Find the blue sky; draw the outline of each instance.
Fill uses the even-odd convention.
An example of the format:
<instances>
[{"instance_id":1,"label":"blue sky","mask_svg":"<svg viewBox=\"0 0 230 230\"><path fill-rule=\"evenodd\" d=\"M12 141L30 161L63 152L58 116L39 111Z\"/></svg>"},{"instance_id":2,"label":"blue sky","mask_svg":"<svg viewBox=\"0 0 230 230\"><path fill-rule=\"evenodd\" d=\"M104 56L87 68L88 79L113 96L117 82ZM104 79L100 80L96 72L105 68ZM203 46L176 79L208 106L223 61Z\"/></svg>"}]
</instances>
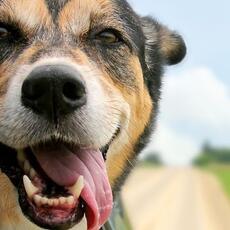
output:
<instances>
[{"instance_id":1,"label":"blue sky","mask_svg":"<svg viewBox=\"0 0 230 230\"><path fill-rule=\"evenodd\" d=\"M150 144L148 151L153 149L161 154L164 161L168 164L188 164L191 160L199 151L200 147L205 140L209 140L213 145L220 146L230 146L229 132L230 128L230 76L229 78L230 66L229 60L230 52L230 1L198 0L189 1L175 0L163 0L159 1L147 0L128 0L139 14L144 15L151 15L170 28L178 31L185 39L188 49L188 55L183 63L174 67L169 67L165 75L161 109L157 130L152 142Z\"/></svg>"},{"instance_id":2,"label":"blue sky","mask_svg":"<svg viewBox=\"0 0 230 230\"><path fill-rule=\"evenodd\" d=\"M219 77L227 83L230 83L230 77L228 76L230 71L229 57L230 53L230 15L229 11L230 7L230 1L226 0L222 0L218 1L214 0L195 0L191 1L177 0L160 0L156 1L152 0L130 0L130 2L141 15L151 15L157 18L161 22L169 26L170 28L178 30L185 38L188 48L188 55L183 67L185 68L197 66L210 66Z\"/></svg>"}]
</instances>

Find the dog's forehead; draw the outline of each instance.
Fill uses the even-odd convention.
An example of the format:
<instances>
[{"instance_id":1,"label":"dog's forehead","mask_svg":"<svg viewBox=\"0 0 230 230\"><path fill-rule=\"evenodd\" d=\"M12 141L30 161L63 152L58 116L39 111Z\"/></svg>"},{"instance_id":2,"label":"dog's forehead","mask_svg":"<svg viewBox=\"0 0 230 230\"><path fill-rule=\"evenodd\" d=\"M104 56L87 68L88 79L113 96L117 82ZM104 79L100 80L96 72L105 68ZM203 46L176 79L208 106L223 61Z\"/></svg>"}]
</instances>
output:
<instances>
[{"instance_id":1,"label":"dog's forehead","mask_svg":"<svg viewBox=\"0 0 230 230\"><path fill-rule=\"evenodd\" d=\"M67 3L71 1L69 0L44 0L47 5L48 8L52 15L56 17L57 14L58 16L58 14L63 8L66 4Z\"/></svg>"},{"instance_id":2,"label":"dog's forehead","mask_svg":"<svg viewBox=\"0 0 230 230\"><path fill-rule=\"evenodd\" d=\"M0 10L3 11L1 10L9 11L9 13L17 13L21 12L21 14L25 14L25 16L28 12L29 14L28 10L32 10L31 14L32 13L36 11L40 11L40 13L44 15L45 13L51 15L55 20L59 14L60 14L62 10L71 6L71 10L76 10L76 14L78 14L78 9L83 8L85 9L86 14L88 9L92 12L105 9L113 8L115 0L32 0L34 1L28 0L0 0ZM16 7L19 10L15 11Z\"/></svg>"},{"instance_id":3,"label":"dog's forehead","mask_svg":"<svg viewBox=\"0 0 230 230\"><path fill-rule=\"evenodd\" d=\"M88 13L87 11L95 12L105 7L110 8L112 7L112 3L111 0L42 0L40 1L45 1L46 4L49 10L49 11L54 19L57 17L64 8L69 8L69 10L76 10L76 13L78 13L78 9L83 8L85 9L85 11L80 13Z\"/></svg>"},{"instance_id":4,"label":"dog's forehead","mask_svg":"<svg viewBox=\"0 0 230 230\"><path fill-rule=\"evenodd\" d=\"M33 29L45 27L48 30L52 30L53 25L59 25L65 32L66 28L74 31L73 32L77 34L79 32L86 32L90 26L94 26L91 22L96 22L96 24L102 24L119 29L121 28L123 23L120 16L121 11L120 8L123 8L123 4L118 4L119 1L115 0L32 0L0 0L0 21L3 22L17 23L22 30L33 31Z\"/></svg>"}]
</instances>

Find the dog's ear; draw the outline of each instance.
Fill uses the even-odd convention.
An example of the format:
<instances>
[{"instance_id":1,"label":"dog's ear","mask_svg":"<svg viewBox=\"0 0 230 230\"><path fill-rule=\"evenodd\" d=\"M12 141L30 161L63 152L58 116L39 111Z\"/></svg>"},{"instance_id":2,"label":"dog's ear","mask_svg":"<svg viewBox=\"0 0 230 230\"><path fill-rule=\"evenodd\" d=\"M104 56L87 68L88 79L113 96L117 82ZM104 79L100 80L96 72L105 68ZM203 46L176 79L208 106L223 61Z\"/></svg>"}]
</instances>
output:
<instances>
[{"instance_id":1,"label":"dog's ear","mask_svg":"<svg viewBox=\"0 0 230 230\"><path fill-rule=\"evenodd\" d=\"M159 47L162 56L166 64L171 65L177 64L178 63L183 60L186 54L186 46L184 41L182 37L174 31L169 30L167 27L159 23L155 20L150 17L145 17L141 18L143 30L146 40L145 48L146 46L146 58L147 64L151 64L147 62L150 62L153 57L151 57L152 52L154 48Z\"/></svg>"}]
</instances>

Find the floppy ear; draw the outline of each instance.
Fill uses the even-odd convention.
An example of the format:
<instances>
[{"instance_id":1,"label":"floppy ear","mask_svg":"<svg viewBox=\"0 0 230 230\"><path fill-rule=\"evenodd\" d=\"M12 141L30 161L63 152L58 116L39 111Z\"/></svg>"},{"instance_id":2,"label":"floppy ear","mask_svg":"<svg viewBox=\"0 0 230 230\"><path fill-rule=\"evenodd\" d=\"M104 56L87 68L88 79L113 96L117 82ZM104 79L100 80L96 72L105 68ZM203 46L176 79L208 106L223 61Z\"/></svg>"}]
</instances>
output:
<instances>
[{"instance_id":1,"label":"floppy ear","mask_svg":"<svg viewBox=\"0 0 230 230\"><path fill-rule=\"evenodd\" d=\"M186 54L186 46L184 41L182 37L174 31L169 30L166 26L162 25L155 20L150 17L143 17L145 18L141 18L142 22L143 31L145 35L146 41L146 58L147 64L150 64L151 58L152 51L157 45L163 58L166 64L171 65L177 64L178 63L183 60Z\"/></svg>"}]
</instances>

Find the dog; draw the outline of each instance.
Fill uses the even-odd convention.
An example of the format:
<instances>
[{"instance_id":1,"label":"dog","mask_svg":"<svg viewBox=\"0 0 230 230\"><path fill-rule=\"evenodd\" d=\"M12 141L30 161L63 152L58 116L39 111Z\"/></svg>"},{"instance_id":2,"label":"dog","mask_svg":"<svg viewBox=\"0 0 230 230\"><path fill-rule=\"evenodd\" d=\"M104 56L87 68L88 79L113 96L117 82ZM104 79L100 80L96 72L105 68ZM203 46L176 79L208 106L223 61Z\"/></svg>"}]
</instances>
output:
<instances>
[{"instance_id":1,"label":"dog","mask_svg":"<svg viewBox=\"0 0 230 230\"><path fill-rule=\"evenodd\" d=\"M153 129L157 115L160 96L161 80L165 66L179 63L187 53L185 43L181 36L152 18L138 16L125 0L0 0L0 161L0 229L66 229L78 227L80 222L85 220L88 230L97 230L104 225L109 218L115 197L135 163L137 155L145 146Z\"/></svg>"}]
</instances>

